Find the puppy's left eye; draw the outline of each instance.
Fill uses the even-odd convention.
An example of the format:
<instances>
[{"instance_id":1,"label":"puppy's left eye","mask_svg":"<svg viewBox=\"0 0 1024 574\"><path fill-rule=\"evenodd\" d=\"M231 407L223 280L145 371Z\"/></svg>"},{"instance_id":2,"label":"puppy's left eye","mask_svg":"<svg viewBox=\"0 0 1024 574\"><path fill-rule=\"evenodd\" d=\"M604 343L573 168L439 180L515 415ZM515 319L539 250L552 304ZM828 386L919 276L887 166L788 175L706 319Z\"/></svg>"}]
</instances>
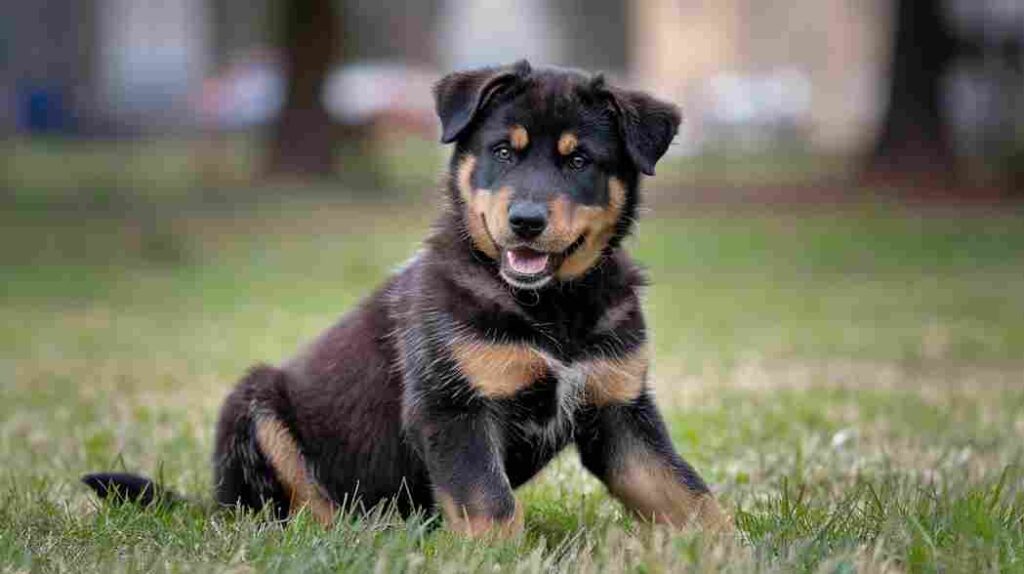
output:
<instances>
[{"instance_id":1,"label":"puppy's left eye","mask_svg":"<svg viewBox=\"0 0 1024 574\"><path fill-rule=\"evenodd\" d=\"M568 158L567 163L570 169L577 171L581 170L586 167L589 163L589 158L581 153L574 153Z\"/></svg>"},{"instance_id":2,"label":"puppy's left eye","mask_svg":"<svg viewBox=\"0 0 1024 574\"><path fill-rule=\"evenodd\" d=\"M511 163L513 156L510 146L506 143L501 143L492 148L492 156L498 161L504 163Z\"/></svg>"}]
</instances>

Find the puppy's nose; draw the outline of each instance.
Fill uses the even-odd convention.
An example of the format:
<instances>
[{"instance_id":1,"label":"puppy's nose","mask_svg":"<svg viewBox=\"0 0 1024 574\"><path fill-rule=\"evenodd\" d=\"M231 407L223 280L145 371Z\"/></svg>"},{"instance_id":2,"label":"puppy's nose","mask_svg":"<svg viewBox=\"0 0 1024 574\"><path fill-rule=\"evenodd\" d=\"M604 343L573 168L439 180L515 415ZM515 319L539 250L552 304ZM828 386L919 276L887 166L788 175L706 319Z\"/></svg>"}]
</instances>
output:
<instances>
[{"instance_id":1,"label":"puppy's nose","mask_svg":"<svg viewBox=\"0 0 1024 574\"><path fill-rule=\"evenodd\" d=\"M546 226L547 222L547 208L542 204L534 202L519 202L513 204L509 210L509 224L513 232L522 239L530 240L541 234Z\"/></svg>"}]
</instances>

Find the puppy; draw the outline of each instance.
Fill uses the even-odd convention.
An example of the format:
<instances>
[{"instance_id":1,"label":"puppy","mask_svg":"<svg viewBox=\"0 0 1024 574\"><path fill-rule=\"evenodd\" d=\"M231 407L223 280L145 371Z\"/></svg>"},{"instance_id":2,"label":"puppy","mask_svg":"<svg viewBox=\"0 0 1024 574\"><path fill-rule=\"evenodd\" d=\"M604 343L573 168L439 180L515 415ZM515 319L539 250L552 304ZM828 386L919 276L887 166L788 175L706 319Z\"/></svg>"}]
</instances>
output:
<instances>
[{"instance_id":1,"label":"puppy","mask_svg":"<svg viewBox=\"0 0 1024 574\"><path fill-rule=\"evenodd\" d=\"M330 525L340 505L356 501L368 506L392 499L403 513L437 506L450 529L470 535L513 534L522 528L522 509L513 493L570 443L575 445L584 466L638 517L679 526L694 524L717 530L731 525L696 471L676 454L646 381L649 359L648 339L639 296L645 277L620 246L636 218L639 174L651 175L675 135L681 118L676 107L641 93L608 86L601 77L554 69L534 69L524 60L513 65L454 73L442 79L433 90L444 143L452 143L445 209L420 252L378 290L298 354L280 366L255 366L226 398L217 427L213 462L217 501L259 510L270 503L282 519L305 507L319 522ZM83 479L103 496L113 492L150 501L159 488L146 478L123 474L96 474Z\"/></svg>"}]
</instances>

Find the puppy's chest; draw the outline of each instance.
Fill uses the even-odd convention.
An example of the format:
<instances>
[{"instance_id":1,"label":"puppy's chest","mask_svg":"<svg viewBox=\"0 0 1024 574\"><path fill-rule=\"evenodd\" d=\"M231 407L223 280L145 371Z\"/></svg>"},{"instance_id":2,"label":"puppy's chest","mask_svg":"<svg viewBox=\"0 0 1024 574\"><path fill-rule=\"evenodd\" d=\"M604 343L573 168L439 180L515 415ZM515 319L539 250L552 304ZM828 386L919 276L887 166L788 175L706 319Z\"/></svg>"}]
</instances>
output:
<instances>
[{"instance_id":1,"label":"puppy's chest","mask_svg":"<svg viewBox=\"0 0 1024 574\"><path fill-rule=\"evenodd\" d=\"M583 404L603 405L612 402L627 402L637 397L643 390L647 367L646 349L644 345L609 356L592 354L569 360L559 360L541 350L526 344L498 344L470 343L453 347L454 360L465 380L477 393L494 402L512 423L525 428L543 428L571 420L576 410Z\"/></svg>"},{"instance_id":2,"label":"puppy's chest","mask_svg":"<svg viewBox=\"0 0 1024 574\"><path fill-rule=\"evenodd\" d=\"M510 389L514 389L510 396L504 397L491 396L495 398L505 398L532 410L542 410L542 406L562 403L577 404L585 399L587 376L581 364L563 364L553 361L545 361L537 370L538 376L534 377L528 376L514 381L508 381Z\"/></svg>"},{"instance_id":3,"label":"puppy's chest","mask_svg":"<svg viewBox=\"0 0 1024 574\"><path fill-rule=\"evenodd\" d=\"M559 448L571 435L577 412L586 401L586 380L580 369L555 364L549 366L545 374L532 381L522 381L517 391L509 396L498 396L490 397L496 411L503 420L502 426L518 438L532 444L543 444L549 447Z\"/></svg>"}]
</instances>

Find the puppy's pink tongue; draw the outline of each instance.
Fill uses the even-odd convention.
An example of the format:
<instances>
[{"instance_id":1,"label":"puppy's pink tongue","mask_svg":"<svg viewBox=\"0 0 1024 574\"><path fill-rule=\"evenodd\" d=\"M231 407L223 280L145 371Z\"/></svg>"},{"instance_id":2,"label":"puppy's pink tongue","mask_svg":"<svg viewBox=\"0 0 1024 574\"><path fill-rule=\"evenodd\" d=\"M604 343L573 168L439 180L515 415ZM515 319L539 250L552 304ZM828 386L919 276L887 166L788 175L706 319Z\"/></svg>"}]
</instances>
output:
<instances>
[{"instance_id":1,"label":"puppy's pink tongue","mask_svg":"<svg viewBox=\"0 0 1024 574\"><path fill-rule=\"evenodd\" d=\"M549 255L545 253L540 252L527 248L518 248L507 251L507 255L509 265L515 272L526 275L532 275L544 271L548 263Z\"/></svg>"}]
</instances>

